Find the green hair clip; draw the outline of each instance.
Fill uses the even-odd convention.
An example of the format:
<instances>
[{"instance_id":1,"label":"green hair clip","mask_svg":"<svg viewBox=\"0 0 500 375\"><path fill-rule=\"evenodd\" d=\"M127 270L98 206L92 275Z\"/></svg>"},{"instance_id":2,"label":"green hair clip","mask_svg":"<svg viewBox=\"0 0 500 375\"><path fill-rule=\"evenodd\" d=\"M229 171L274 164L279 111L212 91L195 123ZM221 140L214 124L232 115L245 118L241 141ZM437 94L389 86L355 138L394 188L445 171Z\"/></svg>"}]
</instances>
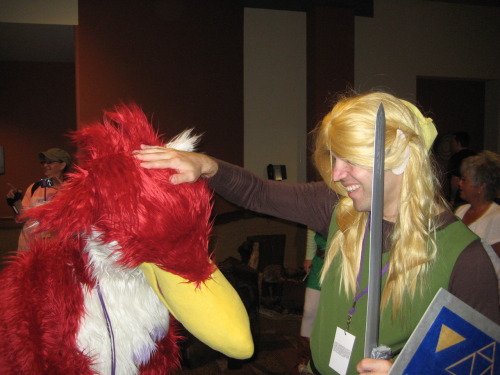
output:
<instances>
[{"instance_id":1,"label":"green hair clip","mask_svg":"<svg viewBox=\"0 0 500 375\"><path fill-rule=\"evenodd\" d=\"M432 119L424 117L418 108L414 105L404 100L400 99L411 112L417 117L421 131L421 135L424 141L425 146L428 151L430 149L438 133Z\"/></svg>"}]
</instances>

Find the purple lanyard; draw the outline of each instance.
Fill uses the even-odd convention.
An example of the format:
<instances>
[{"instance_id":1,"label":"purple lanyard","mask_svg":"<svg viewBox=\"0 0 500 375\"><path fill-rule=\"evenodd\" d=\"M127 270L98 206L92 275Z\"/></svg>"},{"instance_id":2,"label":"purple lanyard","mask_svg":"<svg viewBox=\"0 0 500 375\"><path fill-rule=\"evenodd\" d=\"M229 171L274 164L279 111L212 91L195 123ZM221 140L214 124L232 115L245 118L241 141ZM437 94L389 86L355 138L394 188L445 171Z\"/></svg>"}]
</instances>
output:
<instances>
[{"instance_id":1,"label":"purple lanyard","mask_svg":"<svg viewBox=\"0 0 500 375\"><path fill-rule=\"evenodd\" d=\"M96 287L99 298L103 311L106 322L108 334L110 340L111 352L111 375L115 375L116 366L116 362L115 343L113 330L110 318L101 292L98 282Z\"/></svg>"},{"instance_id":2,"label":"purple lanyard","mask_svg":"<svg viewBox=\"0 0 500 375\"><path fill-rule=\"evenodd\" d=\"M354 299L353 304L348 313L346 325L346 330L348 333L352 317L356 310L356 304L363 296L367 294L368 290L368 285L359 293L357 293L359 289L361 280L362 272L364 257L366 242L368 230L370 223L370 214L369 214L366 225L362 245L362 250L361 254L360 265L357 277L356 286L356 294ZM382 276L386 274L389 267L389 263L386 263L381 272Z\"/></svg>"}]
</instances>

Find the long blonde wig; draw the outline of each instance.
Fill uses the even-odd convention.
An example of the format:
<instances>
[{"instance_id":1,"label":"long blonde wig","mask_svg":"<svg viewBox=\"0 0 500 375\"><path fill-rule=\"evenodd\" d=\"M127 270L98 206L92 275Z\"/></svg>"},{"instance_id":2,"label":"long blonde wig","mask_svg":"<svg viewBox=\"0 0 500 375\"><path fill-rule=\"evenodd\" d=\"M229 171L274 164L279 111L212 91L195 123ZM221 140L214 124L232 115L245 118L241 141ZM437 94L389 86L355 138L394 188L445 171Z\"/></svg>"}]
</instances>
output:
<instances>
[{"instance_id":1,"label":"long blonde wig","mask_svg":"<svg viewBox=\"0 0 500 375\"><path fill-rule=\"evenodd\" d=\"M342 196L337 208L336 219L339 229L331 240L330 247L326 257L322 275L323 280L334 257L339 253L342 258L341 271L342 285L348 295L354 294L361 253L362 241L368 213L356 211L345 189L340 182L333 181L332 175L336 157L346 160L352 164L372 169L373 163L376 112L380 104L384 105L386 119L385 164L386 171L404 168L398 215L392 235L387 279L383 289L381 307L385 308L390 300L393 304L393 317L401 306L405 293L413 298L431 262L436 256L436 246L435 239L436 223L434 219L444 201L440 195L439 184L435 176L429 154L429 149L436 135L433 121L425 118L416 107L389 94L378 92L374 92L341 99L315 130L315 141L314 162L323 179L336 192ZM406 166L402 165L407 160Z\"/></svg>"}]
</instances>

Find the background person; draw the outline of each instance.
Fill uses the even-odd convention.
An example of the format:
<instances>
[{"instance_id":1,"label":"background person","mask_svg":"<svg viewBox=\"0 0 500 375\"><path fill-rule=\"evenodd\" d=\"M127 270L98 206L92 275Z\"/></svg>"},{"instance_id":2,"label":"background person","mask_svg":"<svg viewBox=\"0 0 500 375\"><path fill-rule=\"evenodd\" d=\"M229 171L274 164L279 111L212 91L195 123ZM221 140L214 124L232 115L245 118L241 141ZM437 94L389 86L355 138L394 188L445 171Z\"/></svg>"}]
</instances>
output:
<instances>
[{"instance_id":1,"label":"background person","mask_svg":"<svg viewBox=\"0 0 500 375\"><path fill-rule=\"evenodd\" d=\"M474 150L469 149L470 137L468 133L464 132L453 132L450 146L453 153L448 162L447 172L450 184L449 195L449 201L452 207L456 208L457 207L465 202L460 196L458 192L458 186L461 176L460 168L463 160L468 157L476 154Z\"/></svg>"},{"instance_id":2,"label":"background person","mask_svg":"<svg viewBox=\"0 0 500 375\"><path fill-rule=\"evenodd\" d=\"M469 157L462 162L461 169L462 178L459 182L459 191L461 198L468 203L457 208L456 215L461 218L464 223L494 249L497 255L500 256L500 207L494 200L498 197L500 190L500 155L490 151L483 151L477 155Z\"/></svg>"},{"instance_id":3,"label":"background person","mask_svg":"<svg viewBox=\"0 0 500 375\"><path fill-rule=\"evenodd\" d=\"M458 207L455 213L466 225L483 240L484 246L490 257L497 274L500 290L500 206L493 200L498 196L500 189L500 155L490 151L484 151L477 155L469 157L462 162L461 169L462 178L459 182L459 191L461 198L468 203Z\"/></svg>"},{"instance_id":4,"label":"background person","mask_svg":"<svg viewBox=\"0 0 500 375\"><path fill-rule=\"evenodd\" d=\"M12 185L7 195L7 203L12 206L16 214L16 218L19 222L18 216L31 207L35 207L43 204L51 200L63 183L66 175L70 168L72 159L68 152L59 148L52 148L38 154L42 166L44 174L46 178L38 181L28 186L23 196L21 190ZM29 246L28 242L31 224L29 220L24 219L24 224L18 242L18 251L27 251Z\"/></svg>"},{"instance_id":5,"label":"background person","mask_svg":"<svg viewBox=\"0 0 500 375\"><path fill-rule=\"evenodd\" d=\"M313 230L309 229L307 231L306 253L304 263L304 268L307 274L307 281L305 293L303 313L301 324L299 341L298 345L299 363L297 368L299 375L308 375L307 366L311 357L310 348L310 338L313 326L316 316L319 304L320 292L320 276L325 254L326 239Z\"/></svg>"},{"instance_id":6,"label":"background person","mask_svg":"<svg viewBox=\"0 0 500 375\"><path fill-rule=\"evenodd\" d=\"M480 240L448 210L432 168L429 151L436 134L433 122L423 117L416 107L389 94L375 92L341 99L316 129L315 163L324 181L301 184L284 184L262 179L245 170L202 154L178 152L166 148L145 146L135 153L144 168L170 168L179 171L170 178L173 184L194 181L200 177L207 178L210 186L224 198L247 209L301 223L328 237L327 253L323 270L319 307L311 337L312 360L309 367L314 373L337 374L329 365L337 329L349 331L355 337L347 374L373 370L377 367L387 370L392 363L382 360L363 361L367 298L362 292L367 285L369 252L364 243L371 202L373 156L376 112L380 104L384 105L386 117L386 137L384 185L383 262L388 267L382 278L383 287L381 309L380 342L396 351L403 347L438 290L442 287L494 321L500 322L496 274ZM353 312L353 301L357 301ZM351 317L347 328L349 312Z\"/></svg>"}]
</instances>

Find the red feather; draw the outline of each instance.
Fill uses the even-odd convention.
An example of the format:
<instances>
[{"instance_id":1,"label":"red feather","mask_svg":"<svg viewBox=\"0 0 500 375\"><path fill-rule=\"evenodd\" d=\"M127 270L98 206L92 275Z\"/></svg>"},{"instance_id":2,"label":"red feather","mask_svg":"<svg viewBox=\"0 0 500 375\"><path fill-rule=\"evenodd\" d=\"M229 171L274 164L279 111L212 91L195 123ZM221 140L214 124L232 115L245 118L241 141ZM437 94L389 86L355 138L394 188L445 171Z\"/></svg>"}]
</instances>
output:
<instances>
[{"instance_id":1,"label":"red feather","mask_svg":"<svg viewBox=\"0 0 500 375\"><path fill-rule=\"evenodd\" d=\"M0 275L3 284L0 293L0 374L24 373L29 374L93 374L89 367L93 359L80 352L76 343L79 322L84 312L82 286L94 287L95 281L90 277L86 255L82 251L85 245L85 236L93 230L101 232L103 242L117 241L120 246L120 264L125 267L135 267L144 262L154 263L163 269L197 283L205 281L214 270L214 263L207 251L211 228L210 217L212 195L203 180L191 184L173 185L168 181L173 170L148 170L140 167L139 162L132 154L141 144L162 145L166 143L153 129L141 109L135 104L117 106L115 111L106 113L103 122L92 125L74 133L73 138L80 147L78 166L53 201L28 211L23 215L39 222L37 239L32 243L30 251L15 257ZM163 374L179 366L177 335L174 324L152 357L151 362L143 367L141 374Z\"/></svg>"}]
</instances>

